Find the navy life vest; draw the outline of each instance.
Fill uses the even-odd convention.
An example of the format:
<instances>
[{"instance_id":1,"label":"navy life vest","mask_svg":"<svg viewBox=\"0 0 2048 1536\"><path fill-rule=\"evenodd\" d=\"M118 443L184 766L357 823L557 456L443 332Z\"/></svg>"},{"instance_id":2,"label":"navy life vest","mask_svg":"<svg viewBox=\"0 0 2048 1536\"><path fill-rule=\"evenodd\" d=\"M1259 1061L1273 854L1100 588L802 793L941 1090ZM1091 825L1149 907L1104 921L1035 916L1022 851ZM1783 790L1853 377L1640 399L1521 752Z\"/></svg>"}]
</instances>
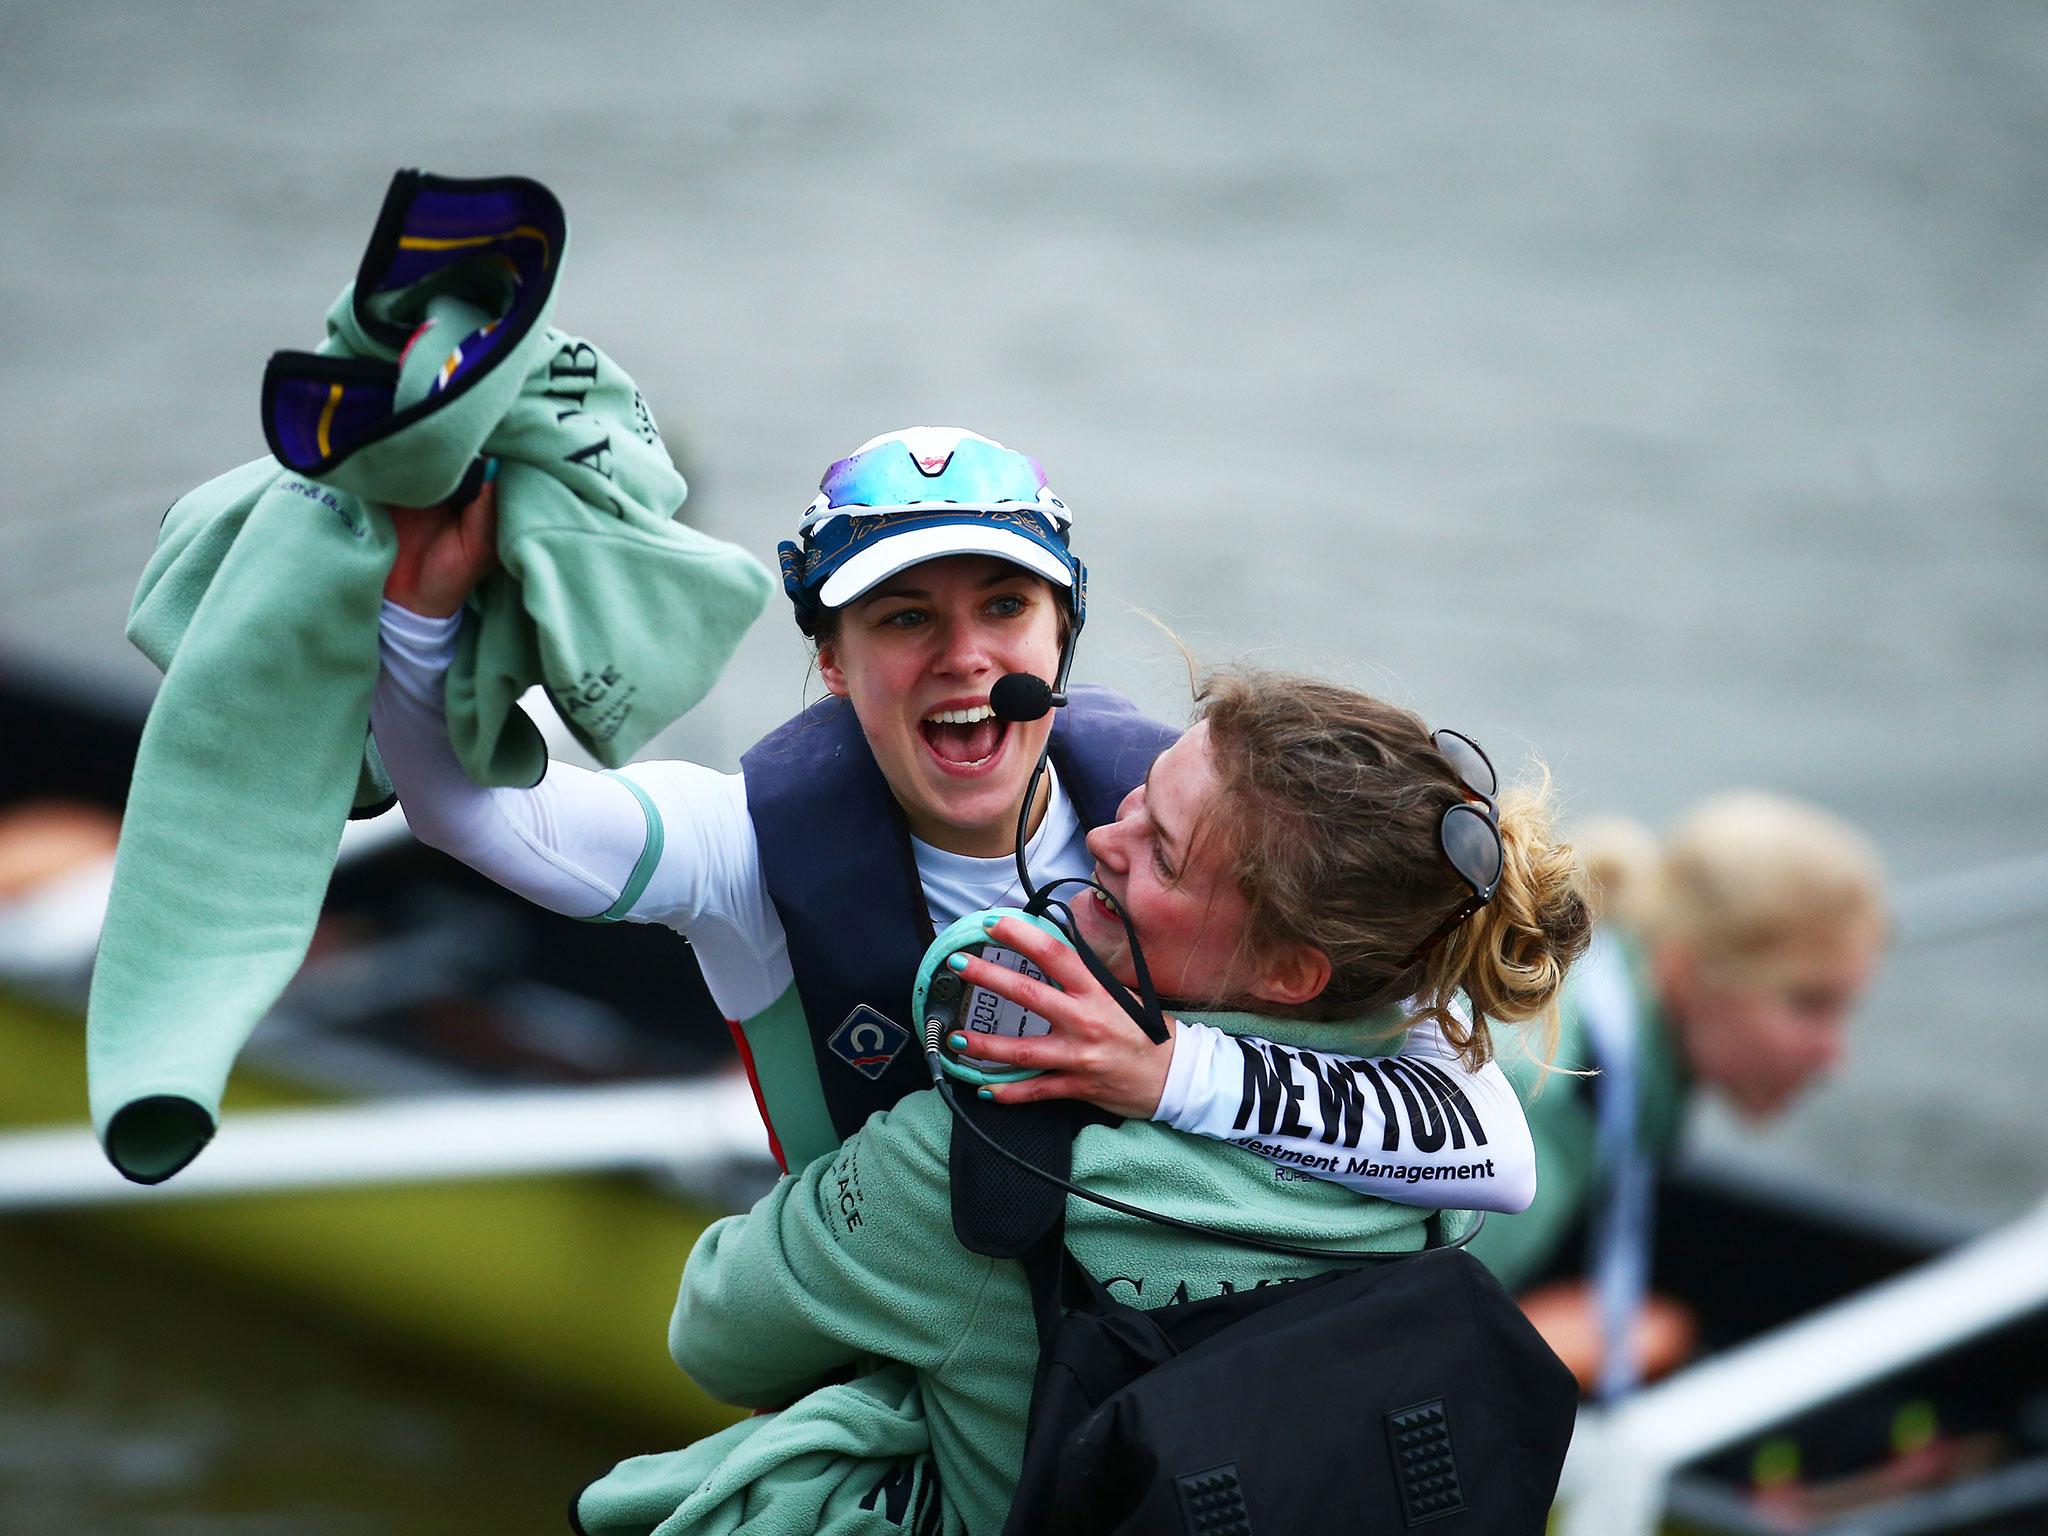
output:
<instances>
[{"instance_id":1,"label":"navy life vest","mask_svg":"<svg viewBox=\"0 0 2048 1536\"><path fill-rule=\"evenodd\" d=\"M873 1114L929 1083L909 1011L915 968L934 936L903 813L873 758L854 711L844 699L829 696L767 735L742 757L742 768L766 886L785 931L794 983L806 1016L825 1102L838 1138L850 1136ZM1084 829L1106 824L1178 731L1144 716L1124 697L1096 685L1071 687L1068 704L1054 716L1050 759ZM860 1052L834 1050L833 1036L859 1028L876 1048Z\"/></svg>"}]
</instances>

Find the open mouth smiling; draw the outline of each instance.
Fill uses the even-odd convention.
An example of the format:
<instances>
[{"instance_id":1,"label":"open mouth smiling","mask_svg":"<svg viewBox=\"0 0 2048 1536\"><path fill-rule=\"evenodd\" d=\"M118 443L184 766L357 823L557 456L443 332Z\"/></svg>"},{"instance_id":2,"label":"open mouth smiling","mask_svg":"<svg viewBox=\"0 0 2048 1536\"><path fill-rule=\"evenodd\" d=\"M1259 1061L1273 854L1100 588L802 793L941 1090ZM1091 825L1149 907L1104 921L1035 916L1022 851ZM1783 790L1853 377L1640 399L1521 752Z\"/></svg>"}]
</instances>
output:
<instances>
[{"instance_id":1,"label":"open mouth smiling","mask_svg":"<svg viewBox=\"0 0 2048 1536\"><path fill-rule=\"evenodd\" d=\"M1082 893L1081 900L1107 930L1120 934L1123 930L1118 908L1113 896L1106 898L1101 891L1090 889ZM1102 876L1098 868L1093 878L1100 883Z\"/></svg>"},{"instance_id":2,"label":"open mouth smiling","mask_svg":"<svg viewBox=\"0 0 2048 1536\"><path fill-rule=\"evenodd\" d=\"M1000 753L1007 736L1009 723L998 718L986 700L937 708L926 715L920 723L920 733L934 756L947 770L971 772L985 769Z\"/></svg>"}]
</instances>

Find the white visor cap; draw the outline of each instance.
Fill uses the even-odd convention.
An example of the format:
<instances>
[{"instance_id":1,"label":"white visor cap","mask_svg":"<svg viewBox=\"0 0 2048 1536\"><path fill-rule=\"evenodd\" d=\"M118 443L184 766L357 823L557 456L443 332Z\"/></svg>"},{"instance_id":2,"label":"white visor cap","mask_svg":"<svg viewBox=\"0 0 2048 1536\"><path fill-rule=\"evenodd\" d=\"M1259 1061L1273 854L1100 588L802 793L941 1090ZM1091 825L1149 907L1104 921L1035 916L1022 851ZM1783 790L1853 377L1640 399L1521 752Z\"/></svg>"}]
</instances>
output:
<instances>
[{"instance_id":1,"label":"white visor cap","mask_svg":"<svg viewBox=\"0 0 2048 1536\"><path fill-rule=\"evenodd\" d=\"M997 524L958 523L908 529L885 536L850 558L824 582L818 597L825 608L837 608L852 602L882 582L908 568L935 559L958 555L985 555L1001 559L1038 575L1064 590L1070 586L1069 567L1042 546Z\"/></svg>"}]
</instances>

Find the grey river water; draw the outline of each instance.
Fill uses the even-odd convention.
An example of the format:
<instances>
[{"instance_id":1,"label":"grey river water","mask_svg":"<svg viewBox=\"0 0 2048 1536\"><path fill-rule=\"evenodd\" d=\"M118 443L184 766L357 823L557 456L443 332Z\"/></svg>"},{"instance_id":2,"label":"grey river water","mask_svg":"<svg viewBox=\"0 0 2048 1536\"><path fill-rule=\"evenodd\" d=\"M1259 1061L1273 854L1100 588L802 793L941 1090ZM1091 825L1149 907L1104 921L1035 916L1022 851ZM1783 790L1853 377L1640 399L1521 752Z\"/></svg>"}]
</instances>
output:
<instances>
[{"instance_id":1,"label":"grey river water","mask_svg":"<svg viewBox=\"0 0 2048 1536\"><path fill-rule=\"evenodd\" d=\"M79 1241L51 1228L31 1225L0 1249L0 1533L120 1531L137 1536L437 1536L446 1531L558 1531L570 1492L645 1440L531 1403L505 1402L467 1378L436 1379L415 1361L384 1357L320 1319L161 1264L137 1265L131 1253Z\"/></svg>"},{"instance_id":2,"label":"grey river water","mask_svg":"<svg viewBox=\"0 0 2048 1536\"><path fill-rule=\"evenodd\" d=\"M1711 789L1757 783L1815 798L1869 827L1902 883L2048 852L2048 490L2048 11L2035 4L1283 5L618 4L0 4L0 657L93 687L143 693L153 674L120 640L121 615L165 504L196 481L262 451L255 390L269 351L307 344L356 259L392 168L536 175L560 193L575 232L558 316L633 369L693 483L692 519L769 557L828 461L889 425L958 420L1038 453L1075 509L1096 603L1080 671L1170 713L1185 704L1178 658L1137 609L1158 615L1203 655L1309 665L1377 688L1514 756L1540 749L1575 812L1621 810L1657 823ZM1761 1136L1711 1116L1702 1134L1725 1152L1996 1216L2048 1189L2039 918L1892 959L1838 1079ZM749 637L727 681L663 745L720 766L803 700L803 653L778 613ZM43 1422L57 1447L133 1444L18 1394L19 1357L0 1353L0 1423ZM124 1530L326 1530L223 1503L217 1517ZM0 1265L0 1312L34 1317L67 1286L23 1282ZM436 1414L463 1398L412 1384L375 1415ZM431 1475L400 1501L427 1529L468 1527L460 1502L423 1516ZM7 1332L86 1326L66 1308Z\"/></svg>"}]
</instances>

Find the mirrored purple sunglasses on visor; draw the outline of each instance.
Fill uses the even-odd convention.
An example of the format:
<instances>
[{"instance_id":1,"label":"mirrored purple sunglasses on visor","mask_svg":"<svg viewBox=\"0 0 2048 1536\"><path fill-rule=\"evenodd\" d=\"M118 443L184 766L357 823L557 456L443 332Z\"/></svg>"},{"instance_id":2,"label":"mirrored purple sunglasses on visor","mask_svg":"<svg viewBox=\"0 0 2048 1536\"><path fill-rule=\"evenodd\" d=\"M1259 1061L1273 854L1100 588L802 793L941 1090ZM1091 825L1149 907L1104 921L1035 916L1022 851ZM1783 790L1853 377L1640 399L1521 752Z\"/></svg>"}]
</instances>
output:
<instances>
[{"instance_id":1,"label":"mirrored purple sunglasses on visor","mask_svg":"<svg viewBox=\"0 0 2048 1536\"><path fill-rule=\"evenodd\" d=\"M820 493L802 519L800 533L833 515L878 513L947 504L966 510L1026 508L1047 514L1062 523L1069 521L1066 506L1049 490L1044 470L1036 459L970 433L960 433L957 437L918 443L906 435L890 435L829 466L820 483Z\"/></svg>"}]
</instances>

